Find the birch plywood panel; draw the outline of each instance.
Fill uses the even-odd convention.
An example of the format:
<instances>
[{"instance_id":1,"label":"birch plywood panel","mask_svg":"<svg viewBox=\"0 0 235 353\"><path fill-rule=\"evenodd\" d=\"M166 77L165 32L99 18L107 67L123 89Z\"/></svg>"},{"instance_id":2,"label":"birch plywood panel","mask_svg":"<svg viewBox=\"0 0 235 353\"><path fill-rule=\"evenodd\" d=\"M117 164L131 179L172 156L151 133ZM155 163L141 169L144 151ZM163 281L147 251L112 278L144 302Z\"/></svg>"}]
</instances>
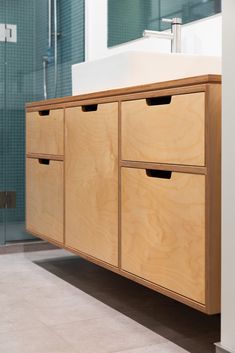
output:
<instances>
[{"instance_id":1,"label":"birch plywood panel","mask_svg":"<svg viewBox=\"0 0 235 353\"><path fill-rule=\"evenodd\" d=\"M84 112L81 107L70 108L66 110L66 169L65 173L66 181L65 185L66 199L66 245L113 265L117 266L118 258L118 103L99 104L96 111L88 111Z\"/></svg>"},{"instance_id":2,"label":"birch plywood panel","mask_svg":"<svg viewBox=\"0 0 235 353\"><path fill-rule=\"evenodd\" d=\"M145 99L128 101L122 103L122 159L126 160L176 164L204 166L205 162L205 92L186 94L167 97L159 97L153 98L149 101ZM147 102L157 105L148 105Z\"/></svg>"},{"instance_id":3,"label":"birch plywood panel","mask_svg":"<svg viewBox=\"0 0 235 353\"><path fill-rule=\"evenodd\" d=\"M36 112L28 112L26 115L26 153L32 153L52 155L64 155L64 109L58 109L56 110L48 110L48 114L44 115L40 115L40 111Z\"/></svg>"},{"instance_id":4,"label":"birch plywood panel","mask_svg":"<svg viewBox=\"0 0 235 353\"><path fill-rule=\"evenodd\" d=\"M63 243L63 237L64 233L63 228L64 224L63 203L63 161L54 161L50 160L48 165L39 163L38 159L26 158L26 177L27 181L26 186L26 227L28 231L44 235L51 239L60 243Z\"/></svg>"},{"instance_id":5,"label":"birch plywood panel","mask_svg":"<svg viewBox=\"0 0 235 353\"><path fill-rule=\"evenodd\" d=\"M129 272L198 302L205 304L205 176L180 173L173 172L171 179L161 179L147 176L145 170L122 168L122 268Z\"/></svg>"}]
</instances>

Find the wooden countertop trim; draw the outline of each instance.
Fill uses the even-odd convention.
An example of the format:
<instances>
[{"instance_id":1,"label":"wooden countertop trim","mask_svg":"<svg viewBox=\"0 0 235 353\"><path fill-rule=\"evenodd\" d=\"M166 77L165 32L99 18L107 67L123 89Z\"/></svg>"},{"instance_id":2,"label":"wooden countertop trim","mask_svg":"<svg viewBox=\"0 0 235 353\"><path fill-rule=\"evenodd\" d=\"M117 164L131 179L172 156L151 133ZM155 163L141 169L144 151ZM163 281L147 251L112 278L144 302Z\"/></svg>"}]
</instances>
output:
<instances>
[{"instance_id":1,"label":"wooden countertop trim","mask_svg":"<svg viewBox=\"0 0 235 353\"><path fill-rule=\"evenodd\" d=\"M160 90L170 88L176 88L184 86L189 86L201 84L209 84L207 83L221 84L222 79L221 75L210 75L203 75L174 80L135 86L109 90L74 96L65 97L34 102L26 104L26 109L39 108L43 106L45 110L46 106L54 105L58 105L58 108L67 103L82 101L100 98L110 97L115 96L119 96L120 98L124 95L145 92L156 90Z\"/></svg>"}]
</instances>

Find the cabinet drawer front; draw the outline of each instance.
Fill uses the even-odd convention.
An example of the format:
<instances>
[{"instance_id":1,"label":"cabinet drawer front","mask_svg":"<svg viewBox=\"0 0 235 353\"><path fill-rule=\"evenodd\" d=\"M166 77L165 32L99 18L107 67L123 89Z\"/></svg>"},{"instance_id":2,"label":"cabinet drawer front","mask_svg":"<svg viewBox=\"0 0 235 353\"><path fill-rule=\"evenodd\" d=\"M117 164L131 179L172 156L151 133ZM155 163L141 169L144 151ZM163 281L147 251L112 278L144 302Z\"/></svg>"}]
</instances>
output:
<instances>
[{"instance_id":1,"label":"cabinet drawer front","mask_svg":"<svg viewBox=\"0 0 235 353\"><path fill-rule=\"evenodd\" d=\"M67 246L77 250L113 265L117 267L118 257L118 135L118 103L110 103L108 104L99 104L98 106L78 107L66 109L66 123L65 127L66 135L66 165L65 174L66 180L65 184L66 196L66 224L65 237Z\"/></svg>"},{"instance_id":2,"label":"cabinet drawer front","mask_svg":"<svg viewBox=\"0 0 235 353\"><path fill-rule=\"evenodd\" d=\"M143 169L134 169L122 168L122 177L122 268L129 272L198 302L205 304L205 176L172 172L165 172L147 171Z\"/></svg>"},{"instance_id":3,"label":"cabinet drawer front","mask_svg":"<svg viewBox=\"0 0 235 353\"><path fill-rule=\"evenodd\" d=\"M59 161L32 159L27 157L26 164L26 176L27 184L26 191L26 227L28 230L49 238L60 243L63 243L63 217L64 219L63 210L63 162Z\"/></svg>"},{"instance_id":4,"label":"cabinet drawer front","mask_svg":"<svg viewBox=\"0 0 235 353\"><path fill-rule=\"evenodd\" d=\"M53 155L64 155L64 109L58 109L56 110L52 110L37 112L30 112L26 114L26 153L33 153Z\"/></svg>"},{"instance_id":5,"label":"cabinet drawer front","mask_svg":"<svg viewBox=\"0 0 235 353\"><path fill-rule=\"evenodd\" d=\"M123 102L122 105L122 159L125 160L166 163L204 166L205 162L205 92L197 93L155 98Z\"/></svg>"}]
</instances>

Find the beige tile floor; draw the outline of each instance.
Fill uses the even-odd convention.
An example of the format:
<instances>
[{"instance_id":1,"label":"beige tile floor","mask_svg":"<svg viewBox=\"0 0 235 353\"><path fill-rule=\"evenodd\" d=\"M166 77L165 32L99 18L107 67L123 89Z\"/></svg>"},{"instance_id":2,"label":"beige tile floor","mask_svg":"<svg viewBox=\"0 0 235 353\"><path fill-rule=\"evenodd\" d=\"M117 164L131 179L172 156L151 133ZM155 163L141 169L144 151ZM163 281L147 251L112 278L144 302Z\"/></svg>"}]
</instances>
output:
<instances>
[{"instance_id":1,"label":"beige tile floor","mask_svg":"<svg viewBox=\"0 0 235 353\"><path fill-rule=\"evenodd\" d=\"M31 253L9 254L0 256L0 353L122 353L182 353L186 351L155 332L99 300L40 266L36 262L63 260L69 259L71 255L62 250L50 250Z\"/></svg>"}]
</instances>

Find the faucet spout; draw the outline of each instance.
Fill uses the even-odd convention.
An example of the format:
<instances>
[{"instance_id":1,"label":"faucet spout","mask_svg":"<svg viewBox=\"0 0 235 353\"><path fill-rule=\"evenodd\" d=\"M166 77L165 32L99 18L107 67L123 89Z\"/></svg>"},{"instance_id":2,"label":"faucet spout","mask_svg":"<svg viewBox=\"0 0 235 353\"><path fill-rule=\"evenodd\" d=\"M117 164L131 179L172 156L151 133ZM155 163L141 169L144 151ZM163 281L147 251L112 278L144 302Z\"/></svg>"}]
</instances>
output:
<instances>
[{"instance_id":1,"label":"faucet spout","mask_svg":"<svg viewBox=\"0 0 235 353\"><path fill-rule=\"evenodd\" d=\"M165 32L148 30L144 30L143 35L143 37L147 37L147 38L151 37L155 37L161 39L168 39L173 40L174 36L173 33L169 33Z\"/></svg>"},{"instance_id":2,"label":"faucet spout","mask_svg":"<svg viewBox=\"0 0 235 353\"><path fill-rule=\"evenodd\" d=\"M158 31L146 30L143 33L143 37L155 37L161 39L167 39L171 40L171 52L174 53L180 53L181 51L181 31L182 19L180 18L174 18L172 19L162 19L163 22L166 22L171 23L171 32Z\"/></svg>"}]
</instances>

